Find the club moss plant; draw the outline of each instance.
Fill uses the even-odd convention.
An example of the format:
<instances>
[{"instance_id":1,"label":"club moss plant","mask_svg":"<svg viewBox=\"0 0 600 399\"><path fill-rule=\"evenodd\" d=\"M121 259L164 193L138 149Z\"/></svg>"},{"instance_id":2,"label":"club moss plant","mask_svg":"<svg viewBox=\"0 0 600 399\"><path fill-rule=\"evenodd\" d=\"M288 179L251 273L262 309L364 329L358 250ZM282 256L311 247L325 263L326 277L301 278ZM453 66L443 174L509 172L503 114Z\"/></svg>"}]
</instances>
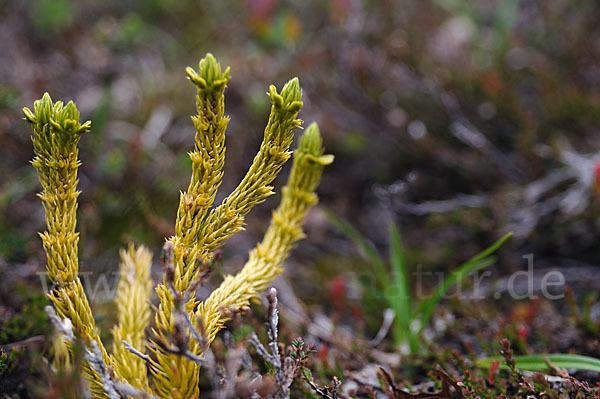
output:
<instances>
[{"instance_id":1,"label":"club moss plant","mask_svg":"<svg viewBox=\"0 0 600 399\"><path fill-rule=\"evenodd\" d=\"M196 104L197 114L191 118L196 129L194 149L189 154L192 164L192 174L188 188L181 192L175 226L175 235L167 239L168 258L165 262L166 275L156 289L159 301L150 335L146 336L152 313L149 301L153 284L150 278L151 254L144 246L121 251L121 274L117 289L118 324L112 329L114 341L110 355L101 340L91 308L78 275L78 234L76 227L78 168L80 164L77 145L82 135L90 130L91 122L80 123L75 103L52 102L48 93L34 103L33 111L24 107L25 119L31 124L33 132L34 157L32 164L37 171L42 188L40 196L45 211L47 230L40 234L47 259L46 267L53 286L49 296L57 314L73 332L73 336L89 349L90 356L83 368L93 397L101 398L124 394L116 388L125 384L146 394L163 398L195 398L199 396L198 379L202 352L223 326L231 312L243 309L265 289L282 270L282 265L297 241L303 237L302 226L308 210L317 203L316 190L324 167L333 161L333 155L324 155L319 129L312 123L300 138L287 184L283 189L280 205L274 212L263 240L250 252L249 260L236 276L226 276L221 285L203 302L196 297L195 290L210 268L215 252L234 234L244 229L245 217L253 207L274 193L271 184L291 155L290 147L294 132L302 123L298 116L302 103L298 78L291 79L279 93L272 85L267 93L272 104L269 119L260 148L243 180L220 205L212 207L222 178L225 159L225 133L229 120L224 113L224 92L230 77L229 67L225 71L210 53L200 61L198 70L187 68L188 79L197 87ZM189 332L182 331L181 317L188 322ZM192 333L195 327L204 334L202 338ZM67 337L67 346L74 345Z\"/></svg>"}]
</instances>

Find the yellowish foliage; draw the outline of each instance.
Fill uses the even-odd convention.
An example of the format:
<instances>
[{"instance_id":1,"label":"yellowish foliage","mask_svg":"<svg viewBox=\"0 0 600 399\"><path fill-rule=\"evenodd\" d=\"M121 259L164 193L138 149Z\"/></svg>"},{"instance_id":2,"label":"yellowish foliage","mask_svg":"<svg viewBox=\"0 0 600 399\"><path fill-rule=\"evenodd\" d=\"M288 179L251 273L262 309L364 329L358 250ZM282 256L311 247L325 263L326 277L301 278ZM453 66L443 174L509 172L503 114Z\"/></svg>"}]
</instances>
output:
<instances>
[{"instance_id":1,"label":"yellowish foliage","mask_svg":"<svg viewBox=\"0 0 600 399\"><path fill-rule=\"evenodd\" d=\"M143 246L136 248L131 244L127 250L122 249L120 253L121 261L119 282L117 288L117 296L115 302L118 314L118 323L112 328L113 342L111 353L112 366L125 382L141 390L149 393L146 362L126 349L122 341L125 340L136 349L143 350L146 344L145 331L149 324L151 316L150 299L153 285L150 274L152 259L152 253Z\"/></svg>"},{"instance_id":2,"label":"yellowish foliage","mask_svg":"<svg viewBox=\"0 0 600 399\"><path fill-rule=\"evenodd\" d=\"M332 155L324 155L318 127L313 123L300 139L287 184L283 189L281 203L273 213L269 227L262 241L250 253L248 262L237 275L226 277L220 286L202 303L195 297L194 285L210 267L215 251L237 232L243 230L246 216L252 208L274 193L271 184L291 155L290 148L294 131L302 122L297 117L302 106L300 85L297 78L290 80L279 93L273 85L268 89L271 111L260 148L242 181L222 203L211 210L222 177L225 158L225 133L229 120L224 114L224 92L230 77L229 67L224 71L211 54L200 61L198 71L188 67L187 76L197 88L196 115L191 118L196 130L194 149L189 153L192 164L192 175L187 190L181 193L175 226L175 235L167 240L172 252L173 269L156 288L159 301L151 336L147 345L145 331L151 316L149 304L152 284L150 276L151 254L147 249L130 247L121 251L121 274L117 290L118 323L112 330L114 341L110 357L100 340L88 300L78 277L78 235L76 231L78 150L77 145L81 135L89 130L91 122L81 124L75 104L52 103L48 94L34 103L34 110L24 109L26 120L32 124L35 156L32 163L37 170L42 187L41 198L46 214L47 230L41 236L47 259L47 271L54 288L49 295L59 317L71 319L75 336L89 346L92 340L97 342L104 361L113 371L115 379L162 398L198 398L199 364L166 349L176 332L182 311L190 321L206 334L207 345L212 341L227 319L223 311L239 311L267 287L282 270L282 265L297 241L303 237L302 227L307 211L317 203L316 191L324 166L334 161ZM84 370L94 397L107 397L101 377L87 363ZM201 344L190 337L186 344L190 353L201 356ZM148 362L124 348L123 339L141 352L149 352Z\"/></svg>"},{"instance_id":3,"label":"yellowish foliage","mask_svg":"<svg viewBox=\"0 0 600 399\"><path fill-rule=\"evenodd\" d=\"M89 130L92 122L79 123L79 113L74 103L70 101L66 106L60 101L53 103L48 93L34 103L34 111L24 108L25 119L32 125L33 134L34 158L31 163L37 171L43 191L39 195L44 206L47 231L40 234L47 259L47 270L49 279L55 287L49 295L59 317L71 319L74 334L85 342L97 341L106 363L110 359L100 339L89 303L78 275L78 245L79 235L76 231L77 198L80 193L77 189L77 172L79 165L77 144L82 134ZM90 383L90 389L95 397L106 397L100 378L87 363L84 371Z\"/></svg>"}]
</instances>

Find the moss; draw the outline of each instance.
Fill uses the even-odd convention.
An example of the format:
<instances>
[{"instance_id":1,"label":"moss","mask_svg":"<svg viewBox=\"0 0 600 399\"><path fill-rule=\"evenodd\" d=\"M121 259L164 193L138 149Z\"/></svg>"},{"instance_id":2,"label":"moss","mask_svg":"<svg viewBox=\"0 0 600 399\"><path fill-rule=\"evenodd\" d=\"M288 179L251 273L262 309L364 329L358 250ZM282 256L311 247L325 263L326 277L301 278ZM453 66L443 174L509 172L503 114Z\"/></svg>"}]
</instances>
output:
<instances>
[{"instance_id":1,"label":"moss","mask_svg":"<svg viewBox=\"0 0 600 399\"><path fill-rule=\"evenodd\" d=\"M47 305L47 300L43 294L37 292L32 293L30 288L23 285L18 285L15 287L10 287L10 292L2 292L2 296L11 296L10 301L15 304L13 316L6 320L0 318L0 345L11 343L35 336L48 334L51 330L48 318L43 308Z\"/></svg>"}]
</instances>

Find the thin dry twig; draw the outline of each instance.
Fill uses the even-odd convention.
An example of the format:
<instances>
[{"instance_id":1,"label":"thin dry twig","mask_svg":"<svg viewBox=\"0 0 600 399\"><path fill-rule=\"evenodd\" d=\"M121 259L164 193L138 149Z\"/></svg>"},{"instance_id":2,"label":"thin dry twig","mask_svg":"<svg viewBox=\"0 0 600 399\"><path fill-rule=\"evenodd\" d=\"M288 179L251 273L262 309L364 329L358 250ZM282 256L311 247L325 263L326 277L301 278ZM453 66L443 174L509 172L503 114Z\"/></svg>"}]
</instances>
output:
<instances>
[{"instance_id":1,"label":"thin dry twig","mask_svg":"<svg viewBox=\"0 0 600 399\"><path fill-rule=\"evenodd\" d=\"M320 387L311 379L306 379L306 381L313 390L316 393L320 396L327 399L338 399L339 389L341 385L341 381L337 377L333 377L332 382L332 387L330 391L327 387Z\"/></svg>"},{"instance_id":2,"label":"thin dry twig","mask_svg":"<svg viewBox=\"0 0 600 399\"><path fill-rule=\"evenodd\" d=\"M393 323L395 317L395 313L393 309L388 308L384 310L383 317L383 321L381 326L378 332L374 338L368 343L370 347L375 347L380 344L387 335Z\"/></svg>"},{"instance_id":3,"label":"thin dry twig","mask_svg":"<svg viewBox=\"0 0 600 399\"><path fill-rule=\"evenodd\" d=\"M149 361L149 356L139 351L135 348L127 341L124 339L120 342L122 342L126 350L130 351L130 352L139 357L145 361Z\"/></svg>"},{"instance_id":4,"label":"thin dry twig","mask_svg":"<svg viewBox=\"0 0 600 399\"><path fill-rule=\"evenodd\" d=\"M85 358L90 364L93 369L100 375L103 385L104 390L110 399L121 399L121 397L116 390L113 379L110 375L97 342L95 341L91 341L90 346L85 346Z\"/></svg>"}]
</instances>

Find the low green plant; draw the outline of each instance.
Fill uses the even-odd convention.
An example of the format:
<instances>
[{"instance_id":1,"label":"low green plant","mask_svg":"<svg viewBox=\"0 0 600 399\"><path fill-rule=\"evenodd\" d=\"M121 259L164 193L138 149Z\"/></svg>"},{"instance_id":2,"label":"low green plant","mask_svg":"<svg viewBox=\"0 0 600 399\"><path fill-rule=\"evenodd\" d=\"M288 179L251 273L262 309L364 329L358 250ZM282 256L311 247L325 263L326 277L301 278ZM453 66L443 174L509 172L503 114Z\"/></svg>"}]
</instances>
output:
<instances>
[{"instance_id":1,"label":"low green plant","mask_svg":"<svg viewBox=\"0 0 600 399\"><path fill-rule=\"evenodd\" d=\"M597 388L593 388L585 381L581 381L569 375L569 370L583 370L595 372L600 372L600 360L585 356L570 354L543 354L514 356L509 339L503 338L501 342L500 356L474 360L475 365L480 368L487 369L486 378L479 377L465 370L463 385L467 398L484 397L528 397L555 399L564 398L600 398ZM551 379L539 372L542 371L551 372L559 375L558 386L552 384Z\"/></svg>"},{"instance_id":2,"label":"low green plant","mask_svg":"<svg viewBox=\"0 0 600 399\"><path fill-rule=\"evenodd\" d=\"M37 292L32 292L25 286L21 284L11 285L10 290L0 290L0 295L7 297L10 295L11 300L18 310L14 316L6 319L3 317L0 318L0 345L4 345L47 333L52 328L43 307L47 305L47 299L42 295Z\"/></svg>"},{"instance_id":3,"label":"low green plant","mask_svg":"<svg viewBox=\"0 0 600 399\"><path fill-rule=\"evenodd\" d=\"M389 269L384 259L378 252L374 245L349 223L330 212L326 212L327 217L335 226L352 240L372 267L379 287L383 293L384 299L395 314L393 325L393 334L395 342L398 347L405 348L411 353L419 352L422 348L420 336L430 321L438 304L451 287L460 282L466 277L493 264L495 260L493 253L499 248L511 237L513 233L508 233L486 249L468 260L447 276L430 297L420 300L411 294L409 274L406 265L403 247L398 230L394 223L389 223Z\"/></svg>"},{"instance_id":4,"label":"low green plant","mask_svg":"<svg viewBox=\"0 0 600 399\"><path fill-rule=\"evenodd\" d=\"M11 365L11 361L14 361L17 352L16 351L12 351L9 356L3 349L0 349L0 376L1 376L9 369Z\"/></svg>"},{"instance_id":5,"label":"low green plant","mask_svg":"<svg viewBox=\"0 0 600 399\"><path fill-rule=\"evenodd\" d=\"M600 359L590 357L581 355L571 354L555 354L512 355L512 359L515 361L515 367L520 370L529 371L548 371L552 370L553 366L564 369L570 369L582 371L590 371L600 373ZM490 369L495 364L502 364L498 368L507 370L510 369L510 365L500 363L505 359L501 356L494 356L492 357L481 358L476 360L476 365L481 368Z\"/></svg>"}]
</instances>

